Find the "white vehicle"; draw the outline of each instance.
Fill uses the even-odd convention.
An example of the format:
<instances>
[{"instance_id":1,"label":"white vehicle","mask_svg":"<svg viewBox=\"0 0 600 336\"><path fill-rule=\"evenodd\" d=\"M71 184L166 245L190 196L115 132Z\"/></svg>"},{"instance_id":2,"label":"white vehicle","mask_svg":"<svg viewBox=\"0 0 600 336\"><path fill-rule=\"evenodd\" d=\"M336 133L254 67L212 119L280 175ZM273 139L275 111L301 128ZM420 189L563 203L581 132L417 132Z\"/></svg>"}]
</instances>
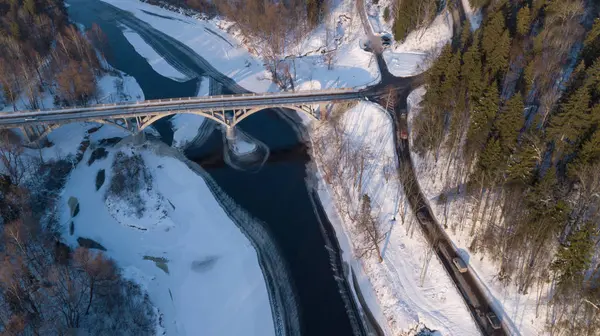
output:
<instances>
[{"instance_id":1,"label":"white vehicle","mask_svg":"<svg viewBox=\"0 0 600 336\"><path fill-rule=\"evenodd\" d=\"M455 266L460 273L464 273L468 271L468 267L460 257L456 257L452 259L452 260Z\"/></svg>"},{"instance_id":2,"label":"white vehicle","mask_svg":"<svg viewBox=\"0 0 600 336\"><path fill-rule=\"evenodd\" d=\"M24 118L24 121L36 121L37 119L37 117L28 117Z\"/></svg>"}]
</instances>

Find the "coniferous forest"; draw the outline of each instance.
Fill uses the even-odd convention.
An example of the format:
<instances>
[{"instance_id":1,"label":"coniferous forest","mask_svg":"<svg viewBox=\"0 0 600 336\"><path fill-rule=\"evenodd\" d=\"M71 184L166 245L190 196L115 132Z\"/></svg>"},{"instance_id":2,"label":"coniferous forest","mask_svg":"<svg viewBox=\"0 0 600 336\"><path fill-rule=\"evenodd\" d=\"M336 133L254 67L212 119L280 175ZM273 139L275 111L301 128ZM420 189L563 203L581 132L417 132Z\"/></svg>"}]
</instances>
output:
<instances>
[{"instance_id":1,"label":"coniferous forest","mask_svg":"<svg viewBox=\"0 0 600 336\"><path fill-rule=\"evenodd\" d=\"M445 190L445 198L458 195L472 199L470 215L463 218L464 229L472 239L469 248L495 261L499 278L508 286L516 286L519 292L526 293L537 287L540 297L548 295L549 310L547 320L550 330L568 330L570 335L593 335L599 330L596 307L585 302L600 302L600 265L597 260L600 237L600 40L600 22L597 2L577 0L471 0L471 5L483 10L483 21L478 29L472 30L467 20L460 37L444 48L426 76L427 89L413 127L414 148L422 155L448 158L449 181Z\"/></svg>"}]
</instances>

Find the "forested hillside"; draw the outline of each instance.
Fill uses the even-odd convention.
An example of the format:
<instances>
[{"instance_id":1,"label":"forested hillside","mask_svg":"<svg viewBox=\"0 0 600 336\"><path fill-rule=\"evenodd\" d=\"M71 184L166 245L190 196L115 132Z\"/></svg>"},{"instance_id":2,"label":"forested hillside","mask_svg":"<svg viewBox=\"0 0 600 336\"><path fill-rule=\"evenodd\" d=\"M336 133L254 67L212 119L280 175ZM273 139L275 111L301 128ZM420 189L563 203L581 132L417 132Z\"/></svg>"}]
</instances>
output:
<instances>
[{"instance_id":1,"label":"forested hillside","mask_svg":"<svg viewBox=\"0 0 600 336\"><path fill-rule=\"evenodd\" d=\"M25 106L30 109L40 108L40 102L45 91L49 91L55 98L56 103L65 105L85 103L97 93L95 76L100 72L100 63L90 42L73 26L68 23L64 2L60 0L0 0L0 85L3 93L0 97L0 103L11 104L16 108L15 101L21 97ZM102 35L96 28L91 39L98 39Z\"/></svg>"},{"instance_id":2,"label":"forested hillside","mask_svg":"<svg viewBox=\"0 0 600 336\"><path fill-rule=\"evenodd\" d=\"M600 301L600 265L597 258L600 228L600 50L600 22L597 5L593 1L573 0L490 0L470 0L474 8L483 6L484 18L481 28L472 32L468 29L450 45L445 47L427 75L426 93L423 99L421 112L415 117L413 128L414 147L419 153L448 158L445 170L450 172L443 199L468 198L474 200L458 224L453 224L452 230L465 230L471 237L470 252L480 252L495 261L499 278L508 286L516 286L522 294L535 287L549 295L539 295L541 302L548 302L547 324L550 331L567 330L569 335L593 335L600 327L598 305Z\"/></svg>"}]
</instances>

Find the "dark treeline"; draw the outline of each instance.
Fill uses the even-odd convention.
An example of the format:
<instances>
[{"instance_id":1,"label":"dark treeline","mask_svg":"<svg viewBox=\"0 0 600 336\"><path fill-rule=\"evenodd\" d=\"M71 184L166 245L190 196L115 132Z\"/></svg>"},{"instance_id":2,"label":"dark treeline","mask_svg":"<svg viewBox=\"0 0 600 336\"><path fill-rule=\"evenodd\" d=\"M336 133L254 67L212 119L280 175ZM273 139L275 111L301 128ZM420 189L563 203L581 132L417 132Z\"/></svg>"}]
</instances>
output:
<instances>
[{"instance_id":1,"label":"dark treeline","mask_svg":"<svg viewBox=\"0 0 600 336\"><path fill-rule=\"evenodd\" d=\"M93 29L88 38L84 37L75 26L69 24L63 0L0 0L0 85L2 89L0 100L13 105L18 99L22 99L27 109L41 108L42 94L48 92L54 96L55 103L61 105L84 104L97 94L96 78L101 68L96 52L90 42L101 39L102 34L98 28Z\"/></svg>"},{"instance_id":2,"label":"dark treeline","mask_svg":"<svg viewBox=\"0 0 600 336\"><path fill-rule=\"evenodd\" d=\"M448 194L464 192L472 200L470 216L463 216L459 230L468 229L472 239L470 250L482 252L497 262L499 279L525 293L535 286L539 290L538 297L548 296L550 308L546 317L550 331L568 330L570 335L591 335L599 330L600 266L596 257L600 234L600 80L600 22L594 2L578 0L471 0L473 6L484 6L486 15L480 28L472 32L467 21L461 37L444 48L428 74L427 90L422 103L422 112L414 119L415 149L422 154L432 153L434 157L446 156L454 172L446 188Z\"/></svg>"}]
</instances>

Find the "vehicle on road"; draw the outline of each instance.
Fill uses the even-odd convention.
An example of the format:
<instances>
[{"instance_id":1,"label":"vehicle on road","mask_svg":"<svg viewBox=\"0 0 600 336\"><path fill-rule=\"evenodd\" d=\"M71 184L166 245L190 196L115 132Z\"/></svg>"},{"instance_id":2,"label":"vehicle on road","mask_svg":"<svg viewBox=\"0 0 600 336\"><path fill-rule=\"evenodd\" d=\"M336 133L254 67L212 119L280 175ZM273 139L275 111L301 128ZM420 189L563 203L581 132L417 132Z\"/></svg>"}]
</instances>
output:
<instances>
[{"instance_id":1,"label":"vehicle on road","mask_svg":"<svg viewBox=\"0 0 600 336\"><path fill-rule=\"evenodd\" d=\"M406 110L403 110L400 114L401 119L405 119L404 120L407 118L407 114Z\"/></svg>"},{"instance_id":2,"label":"vehicle on road","mask_svg":"<svg viewBox=\"0 0 600 336\"><path fill-rule=\"evenodd\" d=\"M468 267L460 257L456 257L452 259L453 263L457 269L460 273L465 273L468 271Z\"/></svg>"},{"instance_id":3,"label":"vehicle on road","mask_svg":"<svg viewBox=\"0 0 600 336\"><path fill-rule=\"evenodd\" d=\"M24 121L36 121L37 119L37 117L28 117L24 118Z\"/></svg>"},{"instance_id":4,"label":"vehicle on road","mask_svg":"<svg viewBox=\"0 0 600 336\"><path fill-rule=\"evenodd\" d=\"M494 330L498 330L501 329L501 322L494 312L488 312L486 316L488 321Z\"/></svg>"},{"instance_id":5,"label":"vehicle on road","mask_svg":"<svg viewBox=\"0 0 600 336\"><path fill-rule=\"evenodd\" d=\"M407 140L408 138L408 132L404 129L402 129L400 133L400 138L404 140Z\"/></svg>"}]
</instances>

